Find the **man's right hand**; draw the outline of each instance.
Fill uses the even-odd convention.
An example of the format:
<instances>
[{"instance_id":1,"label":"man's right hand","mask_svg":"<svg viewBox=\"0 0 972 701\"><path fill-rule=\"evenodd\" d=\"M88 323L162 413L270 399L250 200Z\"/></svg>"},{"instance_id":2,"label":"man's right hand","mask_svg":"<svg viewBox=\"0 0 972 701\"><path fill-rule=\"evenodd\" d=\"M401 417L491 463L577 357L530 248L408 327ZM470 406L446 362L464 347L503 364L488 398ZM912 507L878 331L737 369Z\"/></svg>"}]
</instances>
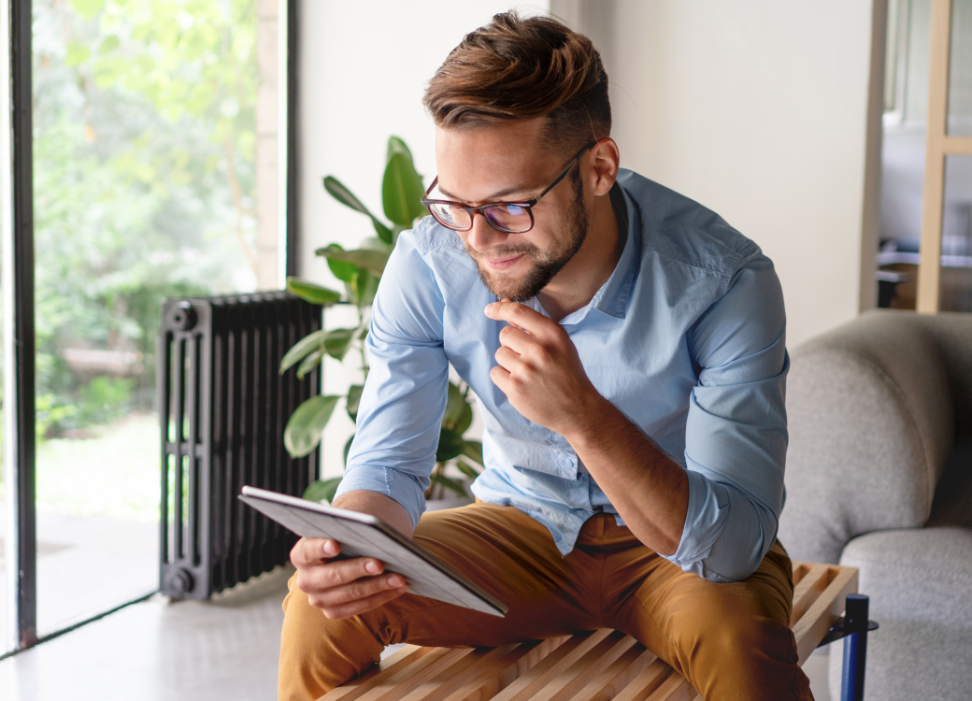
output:
<instances>
[{"instance_id":1,"label":"man's right hand","mask_svg":"<svg viewBox=\"0 0 972 701\"><path fill-rule=\"evenodd\" d=\"M312 538L301 538L292 549L290 557L297 570L296 586L308 595L309 603L318 608L330 619L343 619L372 610L404 594L409 588L403 575L395 573L384 574L384 564L373 558L367 557L339 560L334 560L340 553L340 544L332 539Z\"/></svg>"}]
</instances>

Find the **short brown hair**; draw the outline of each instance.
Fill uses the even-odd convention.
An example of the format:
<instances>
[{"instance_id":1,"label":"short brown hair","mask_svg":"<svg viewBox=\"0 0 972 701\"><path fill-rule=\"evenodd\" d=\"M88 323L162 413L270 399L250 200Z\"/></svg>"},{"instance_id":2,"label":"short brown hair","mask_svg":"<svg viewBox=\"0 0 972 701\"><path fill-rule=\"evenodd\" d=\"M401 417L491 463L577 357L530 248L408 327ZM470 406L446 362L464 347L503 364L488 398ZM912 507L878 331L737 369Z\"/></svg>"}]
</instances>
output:
<instances>
[{"instance_id":1,"label":"short brown hair","mask_svg":"<svg viewBox=\"0 0 972 701\"><path fill-rule=\"evenodd\" d=\"M545 133L546 146L556 150L569 150L610 134L611 113L608 95L608 77L598 52L589 39L554 19L540 16L521 19L515 11L495 15L490 23L468 34L449 55L429 82L423 101L438 127L449 129L471 128L505 120L547 117Z\"/></svg>"}]
</instances>

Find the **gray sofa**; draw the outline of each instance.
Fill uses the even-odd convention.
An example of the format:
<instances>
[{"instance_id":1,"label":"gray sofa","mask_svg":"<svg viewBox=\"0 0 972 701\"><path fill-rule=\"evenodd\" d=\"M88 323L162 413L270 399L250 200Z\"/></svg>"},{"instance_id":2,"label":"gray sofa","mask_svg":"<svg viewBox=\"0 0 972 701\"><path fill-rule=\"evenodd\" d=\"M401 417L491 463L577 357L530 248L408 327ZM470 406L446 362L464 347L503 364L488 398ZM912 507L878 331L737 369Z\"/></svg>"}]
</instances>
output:
<instances>
[{"instance_id":1,"label":"gray sofa","mask_svg":"<svg viewBox=\"0 0 972 701\"><path fill-rule=\"evenodd\" d=\"M870 595L870 617L882 627L869 637L865 698L876 701L964 701L972 698L972 314L947 313L931 316L883 310L870 312L793 350L787 393L790 440L786 470L787 501L780 521L780 538L793 559L837 563L860 568L860 592ZM833 698L839 698L842 647L836 643L830 653L830 687Z\"/></svg>"}]
</instances>

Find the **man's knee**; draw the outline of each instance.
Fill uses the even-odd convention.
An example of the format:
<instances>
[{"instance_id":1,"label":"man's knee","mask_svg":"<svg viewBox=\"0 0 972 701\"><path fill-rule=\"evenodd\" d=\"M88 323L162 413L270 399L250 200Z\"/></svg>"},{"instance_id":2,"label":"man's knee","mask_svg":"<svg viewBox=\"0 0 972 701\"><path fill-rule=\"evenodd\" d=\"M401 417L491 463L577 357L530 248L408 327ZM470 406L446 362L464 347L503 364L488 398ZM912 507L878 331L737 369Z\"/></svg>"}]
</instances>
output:
<instances>
[{"instance_id":1,"label":"man's knee","mask_svg":"<svg viewBox=\"0 0 972 701\"><path fill-rule=\"evenodd\" d=\"M733 591L735 584L713 584L692 599L692 604L679 608L671 618L669 631L673 662L707 699L743 698L752 699L810 699L808 680L798 666L798 655L793 635L786 621L781 620L775 606L762 606L760 601Z\"/></svg>"},{"instance_id":2,"label":"man's knee","mask_svg":"<svg viewBox=\"0 0 972 701\"><path fill-rule=\"evenodd\" d=\"M669 633L673 643L682 653L695 655L707 648L716 653L731 657L744 656L755 650L762 650L782 661L788 661L795 653L791 631L774 606L767 606L759 598L739 591L742 585L732 584L711 584L697 590L688 605L680 607L672 614Z\"/></svg>"},{"instance_id":3,"label":"man's knee","mask_svg":"<svg viewBox=\"0 0 972 701\"><path fill-rule=\"evenodd\" d=\"M285 616L281 634L281 649L278 680L278 698L282 701L312 701L377 663L384 646L359 617L340 620L330 620L319 610L310 605L306 594L297 588L293 577L289 583L290 590L283 603Z\"/></svg>"}]
</instances>

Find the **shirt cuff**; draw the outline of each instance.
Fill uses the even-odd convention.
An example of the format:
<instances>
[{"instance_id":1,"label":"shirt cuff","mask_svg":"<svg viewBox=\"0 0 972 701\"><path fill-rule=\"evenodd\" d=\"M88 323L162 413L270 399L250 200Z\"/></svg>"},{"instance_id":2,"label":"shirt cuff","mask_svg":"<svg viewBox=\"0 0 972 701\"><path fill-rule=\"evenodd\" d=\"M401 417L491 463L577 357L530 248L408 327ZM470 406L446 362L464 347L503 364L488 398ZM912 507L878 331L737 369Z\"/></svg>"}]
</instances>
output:
<instances>
[{"instance_id":1,"label":"shirt cuff","mask_svg":"<svg viewBox=\"0 0 972 701\"><path fill-rule=\"evenodd\" d=\"M352 491L361 490L376 492L393 499L405 509L411 519L412 527L416 527L426 506L424 495L425 489L420 483L419 478L390 468L364 465L348 467L335 493L335 498Z\"/></svg>"},{"instance_id":2,"label":"shirt cuff","mask_svg":"<svg viewBox=\"0 0 972 701\"><path fill-rule=\"evenodd\" d=\"M680 567L683 571L693 573L711 582L730 582L744 580L756 569L775 538L775 519L770 511L760 507L739 490L707 478L699 473L689 470L687 474L689 481L689 504L681 540L675 553L664 557Z\"/></svg>"}]
</instances>

